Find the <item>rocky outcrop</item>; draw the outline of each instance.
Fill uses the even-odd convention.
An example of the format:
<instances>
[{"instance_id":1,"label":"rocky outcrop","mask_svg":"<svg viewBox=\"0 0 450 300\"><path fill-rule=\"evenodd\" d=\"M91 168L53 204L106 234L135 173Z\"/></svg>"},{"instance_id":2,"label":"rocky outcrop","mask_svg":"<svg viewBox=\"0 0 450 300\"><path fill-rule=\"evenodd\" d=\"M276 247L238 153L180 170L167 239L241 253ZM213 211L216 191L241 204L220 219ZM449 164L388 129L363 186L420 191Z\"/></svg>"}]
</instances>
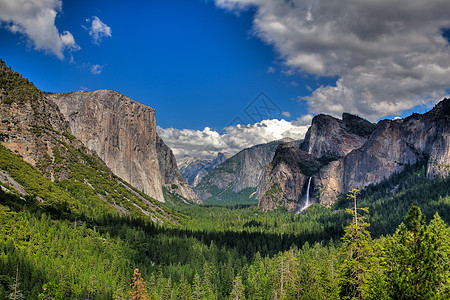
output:
<instances>
[{"instance_id":1,"label":"rocky outcrop","mask_svg":"<svg viewBox=\"0 0 450 300\"><path fill-rule=\"evenodd\" d=\"M230 201L234 201L233 198L237 198L239 193L246 191L246 198L254 199L256 193L256 189L265 171L266 165L271 162L277 147L280 143L287 142L295 142L292 140L286 140L284 141L276 141L265 144L258 145L245 149L228 159L217 167L211 170L194 189L197 195L203 200Z\"/></svg>"},{"instance_id":2,"label":"rocky outcrop","mask_svg":"<svg viewBox=\"0 0 450 300\"><path fill-rule=\"evenodd\" d=\"M156 138L156 150L159 163L159 168L163 185L172 192L177 194L189 200L197 203L201 203L201 200L197 196L192 189L187 183L185 178L181 174L177 166L176 159L172 151L164 142L158 135Z\"/></svg>"},{"instance_id":3,"label":"rocky outcrop","mask_svg":"<svg viewBox=\"0 0 450 300\"><path fill-rule=\"evenodd\" d=\"M265 170L264 177L259 186L257 192L258 204L263 211L272 210L280 206L286 207L290 211L295 211L298 206L300 201L306 190L305 186L309 180L309 176L305 175L307 167L312 168L317 168L319 164L311 155L297 147L285 144L280 144L277 149L272 162L268 164Z\"/></svg>"},{"instance_id":4,"label":"rocky outcrop","mask_svg":"<svg viewBox=\"0 0 450 300\"><path fill-rule=\"evenodd\" d=\"M36 166L48 158L52 159L53 155L52 150L54 146L59 144L58 140L62 140L67 143L72 143L76 146L82 146L77 140L71 141L60 133L67 133L70 131L68 123L53 102L48 100L45 95L30 82L6 66L5 62L0 60L0 142L6 147L23 158L27 162L34 166ZM48 164L41 164L40 169L47 175L53 179L54 170L52 165Z\"/></svg>"},{"instance_id":5,"label":"rocky outcrop","mask_svg":"<svg viewBox=\"0 0 450 300\"><path fill-rule=\"evenodd\" d=\"M181 173L187 180L189 185L193 187L197 186L200 183L201 179L207 175L209 171L213 169L222 163L227 159L231 157L231 154L219 152L215 159L206 159L195 157L184 157L177 160L178 165Z\"/></svg>"},{"instance_id":6,"label":"rocky outcrop","mask_svg":"<svg viewBox=\"0 0 450 300\"><path fill-rule=\"evenodd\" d=\"M425 115L436 120L437 133L432 145L427 167L428 176L431 178L438 176L442 176L446 177L450 175L450 99L445 99L436 105L434 109L427 113Z\"/></svg>"},{"instance_id":7,"label":"rocky outcrop","mask_svg":"<svg viewBox=\"0 0 450 300\"><path fill-rule=\"evenodd\" d=\"M321 114L314 117L311 125L306 134L304 142L300 145L301 149L307 152L317 159L323 157L336 158L343 157L353 150L361 147L366 141L375 127L375 125L361 118L344 112L342 120L337 119L331 116Z\"/></svg>"},{"instance_id":8,"label":"rocky outcrop","mask_svg":"<svg viewBox=\"0 0 450 300\"><path fill-rule=\"evenodd\" d=\"M183 179L179 173L173 153L156 134L156 122L154 109L139 103L117 92L109 90L100 90L92 92L77 92L65 94L52 94L47 96L58 105L59 109L69 123L72 134L80 140L100 157L115 174L128 182L133 186L159 201L164 202L163 185L183 183ZM193 193L189 193L190 188L186 187L181 193L194 201L198 200Z\"/></svg>"},{"instance_id":9,"label":"rocky outcrop","mask_svg":"<svg viewBox=\"0 0 450 300\"><path fill-rule=\"evenodd\" d=\"M300 174L313 177L314 193L318 195L322 204L328 205L334 202L340 193L345 193L353 188L363 189L370 184L375 184L389 177L395 172L400 172L407 165L422 161L428 161L427 168L427 173L430 178L437 176L448 176L450 171L450 99L444 99L431 111L423 115L414 114L407 118L395 120L382 120L375 127L357 117L344 114L342 121L326 116L321 115L315 118L304 142L300 147L312 156L319 167L309 169L310 173L297 166L308 161L308 157L294 156L290 153L299 150L291 150L283 154L290 158L275 158L268 170L261 185L259 196L261 208L266 209L282 205L292 209L292 204L278 203L269 203L271 199L267 192L273 184L277 184L281 187L283 197L290 201L301 201L303 194L297 191L304 191L304 180L298 180L299 185L295 187L291 186L293 182L292 178L301 178ZM335 160L326 158L330 154L335 155Z\"/></svg>"}]
</instances>

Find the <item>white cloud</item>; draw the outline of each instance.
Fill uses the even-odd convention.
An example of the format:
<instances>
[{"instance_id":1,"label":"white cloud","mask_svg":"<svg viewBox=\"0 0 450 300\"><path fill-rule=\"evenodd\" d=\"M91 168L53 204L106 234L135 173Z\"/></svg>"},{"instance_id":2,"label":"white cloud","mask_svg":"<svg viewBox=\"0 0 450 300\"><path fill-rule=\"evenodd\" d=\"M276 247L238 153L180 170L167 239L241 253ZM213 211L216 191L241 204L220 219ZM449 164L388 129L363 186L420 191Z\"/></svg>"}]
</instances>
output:
<instances>
[{"instance_id":1,"label":"white cloud","mask_svg":"<svg viewBox=\"0 0 450 300\"><path fill-rule=\"evenodd\" d=\"M282 114L282 115L288 118L292 117L291 116L291 113L286 111L285 113L284 111L280 113Z\"/></svg>"},{"instance_id":2,"label":"white cloud","mask_svg":"<svg viewBox=\"0 0 450 300\"><path fill-rule=\"evenodd\" d=\"M158 134L173 151L176 157L191 156L209 158L214 158L218 152L226 152L234 154L245 148L283 138L288 137L295 139L303 139L309 126L283 120L271 119L248 125L238 125L225 128L225 133L221 134L207 127L203 130L194 130L169 128L165 129L158 127Z\"/></svg>"},{"instance_id":3,"label":"white cloud","mask_svg":"<svg viewBox=\"0 0 450 300\"><path fill-rule=\"evenodd\" d=\"M63 3L59 0L0 0L0 23L6 24L6 28L13 33L19 33L25 35L30 43L37 50L42 50L48 53L56 55L60 59L64 59L64 50L79 50L80 48L76 43L73 36L69 31L64 31L61 35L55 25L55 19L57 12L61 10Z\"/></svg>"},{"instance_id":4,"label":"white cloud","mask_svg":"<svg viewBox=\"0 0 450 300\"><path fill-rule=\"evenodd\" d=\"M238 11L253 6L255 10L253 32L265 42L272 45L291 72L302 72L324 76L337 76L338 80L335 85L323 86L314 90L310 96L302 98L307 101L310 113L324 112L338 116L344 111L361 115L372 120L426 103L431 100L436 101L448 95L446 91L450 86L450 48L447 40L442 37L441 29L450 27L450 19L447 14L450 9L450 1L434 0L423 1L419 0L383 0L371 1L349 0L335 1L321 0L216 0L216 5L229 10Z\"/></svg>"},{"instance_id":5,"label":"white cloud","mask_svg":"<svg viewBox=\"0 0 450 300\"><path fill-rule=\"evenodd\" d=\"M313 115L309 114L305 115L304 115L296 119L298 120L295 121L291 123L296 126L301 126L310 125L312 121L313 117Z\"/></svg>"},{"instance_id":6,"label":"white cloud","mask_svg":"<svg viewBox=\"0 0 450 300\"><path fill-rule=\"evenodd\" d=\"M104 66L103 66L96 64L94 65L92 65L90 69L90 72L95 75L98 75L102 73Z\"/></svg>"},{"instance_id":7,"label":"white cloud","mask_svg":"<svg viewBox=\"0 0 450 300\"><path fill-rule=\"evenodd\" d=\"M94 16L89 19L86 20L86 22L91 22L91 24L90 28L85 28L89 30L89 34L92 38L93 39L93 43L99 45L102 39L106 37L112 37L111 30L111 28L101 21L97 16Z\"/></svg>"}]
</instances>

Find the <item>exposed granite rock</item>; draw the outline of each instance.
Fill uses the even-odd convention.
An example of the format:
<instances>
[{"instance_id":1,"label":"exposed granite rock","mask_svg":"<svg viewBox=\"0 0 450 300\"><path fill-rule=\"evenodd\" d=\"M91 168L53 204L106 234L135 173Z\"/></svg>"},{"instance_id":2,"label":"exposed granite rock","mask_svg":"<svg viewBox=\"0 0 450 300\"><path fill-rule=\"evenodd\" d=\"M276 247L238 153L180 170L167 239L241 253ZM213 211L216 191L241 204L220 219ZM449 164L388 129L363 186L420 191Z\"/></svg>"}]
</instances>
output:
<instances>
[{"instance_id":1,"label":"exposed granite rock","mask_svg":"<svg viewBox=\"0 0 450 300\"><path fill-rule=\"evenodd\" d=\"M207 169L213 160L211 159L205 159L196 157L192 157L186 156L187 157L178 158L177 161L178 167L179 165L180 172L186 179L189 185L190 185L194 188L207 173L208 171Z\"/></svg>"},{"instance_id":2,"label":"exposed granite rock","mask_svg":"<svg viewBox=\"0 0 450 300\"><path fill-rule=\"evenodd\" d=\"M265 210L275 207L280 204L292 210L293 205L288 201L301 201L304 189L304 176L313 176L314 188L314 193L319 195L321 204L328 205L336 200L338 194L347 192L353 188L363 189L370 184L375 184L389 177L395 172L401 172L406 165L428 160L427 173L430 178L437 176L448 176L450 172L450 99L444 99L431 111L423 115L414 114L407 118L395 120L381 120L373 130L372 124L354 116L344 114L343 121L338 120L329 116L320 115L314 119L311 127L301 147L321 164L317 169L309 168L310 173L297 166L301 164L310 164L306 156L302 157L295 148L278 153L287 157L275 156L270 168L267 170L259 190L260 206ZM280 186L283 193L277 204L269 203L272 199L265 194L275 184ZM333 161L322 158L331 153L340 159ZM292 186L297 182L298 186Z\"/></svg>"},{"instance_id":3,"label":"exposed granite rock","mask_svg":"<svg viewBox=\"0 0 450 300\"><path fill-rule=\"evenodd\" d=\"M275 152L276 148L283 141L275 141L265 144L257 145L243 150L228 159L217 167L211 170L194 189L197 195L203 200L224 200L233 201L233 199L223 199L224 191L232 191L233 197L238 193L247 189L249 194L248 196L252 199L254 198L256 189L264 173L266 165L271 161Z\"/></svg>"},{"instance_id":4,"label":"exposed granite rock","mask_svg":"<svg viewBox=\"0 0 450 300\"><path fill-rule=\"evenodd\" d=\"M263 211L272 210L282 206L286 207L289 211L295 211L304 192L309 176L303 174L302 169L305 162L309 162L313 165L317 163L311 155L297 147L281 143L278 147L274 156L272 163L268 164L265 170L264 177L259 186L257 192L258 204Z\"/></svg>"},{"instance_id":5,"label":"exposed granite rock","mask_svg":"<svg viewBox=\"0 0 450 300\"><path fill-rule=\"evenodd\" d=\"M72 134L82 141L88 148L96 152L114 173L138 189L143 191L150 196L164 203L162 188L162 182L156 148L156 128L155 113L153 109L140 104L117 92L105 90L91 92L77 92L66 94L53 94L49 96L58 106L61 112L69 122Z\"/></svg>"},{"instance_id":6,"label":"exposed granite rock","mask_svg":"<svg viewBox=\"0 0 450 300\"><path fill-rule=\"evenodd\" d=\"M259 183L259 182L267 164L271 161L274 155L275 146L278 142L268 144L254 147L248 149L241 152L242 154L237 170L236 175L235 182L233 188L234 191L237 192L246 188L251 187L256 187Z\"/></svg>"},{"instance_id":7,"label":"exposed granite rock","mask_svg":"<svg viewBox=\"0 0 450 300\"><path fill-rule=\"evenodd\" d=\"M338 159L340 160L331 162L320 170L314 177L315 186L314 187L314 193L316 193L319 199L321 205L329 206L335 202L339 194L343 192L342 188L344 185L343 181L345 176L342 176L344 172L344 159Z\"/></svg>"},{"instance_id":8,"label":"exposed granite rock","mask_svg":"<svg viewBox=\"0 0 450 300\"><path fill-rule=\"evenodd\" d=\"M176 159L172 151L164 142L159 136L156 136L156 150L159 163L159 168L162 180L164 185L172 192L178 194L187 199L193 202L200 203L202 202L193 191L191 187L187 183L185 178L181 174L177 166Z\"/></svg>"},{"instance_id":9,"label":"exposed granite rock","mask_svg":"<svg viewBox=\"0 0 450 300\"><path fill-rule=\"evenodd\" d=\"M7 190L11 187L23 195L29 194L35 196L38 201L44 203L58 194L57 189L65 187L68 193L64 198L68 197L76 202L81 201L81 205L69 203L67 208L77 210L87 204L104 210L96 205L108 204L111 208L110 212L116 211L120 214L142 214L148 216L153 222L179 224L170 214L166 212L166 208L147 196L137 191L124 181L116 176L94 152L85 147L83 143L71 134L69 124L55 103L51 100L52 96L43 93L30 82L19 74L7 67L4 62L0 59L0 140L1 144L38 169L46 178L62 181L51 186L57 188L49 193L37 190L22 182L23 186L18 184L20 175L14 172L9 176L8 172L17 166L4 165L6 169L0 170L0 179L3 183L2 189ZM85 203L84 188L92 189L93 193L88 197L92 203ZM82 192L80 193L69 188L73 184ZM49 204L54 206L53 199ZM130 204L138 209L130 208ZM43 182L37 177L38 182Z\"/></svg>"},{"instance_id":10,"label":"exposed granite rock","mask_svg":"<svg viewBox=\"0 0 450 300\"><path fill-rule=\"evenodd\" d=\"M360 148L365 142L373 130L375 125L359 117L345 113L342 121L331 116L322 114L318 115L313 118L312 123L306 134L304 142L300 146L301 149L309 153L314 157L319 158L324 156L328 156L332 158L343 157L354 149Z\"/></svg>"},{"instance_id":11,"label":"exposed granite rock","mask_svg":"<svg viewBox=\"0 0 450 300\"><path fill-rule=\"evenodd\" d=\"M409 164L413 164L420 160L426 159L430 154L433 142L437 135L437 130L435 122L430 118L415 114L403 120L384 120L379 122L376 129L370 138L363 147L352 152L344 158L343 188L342 192L346 192L352 188L357 188L361 189L372 183L376 183L396 172L402 171L405 165Z\"/></svg>"},{"instance_id":12,"label":"exposed granite rock","mask_svg":"<svg viewBox=\"0 0 450 300\"><path fill-rule=\"evenodd\" d=\"M52 150L55 145L59 145L60 140L72 144L76 147L80 147L83 144L76 140L71 141L61 134L70 132L68 123L53 102L47 99L45 95L30 82L6 66L4 62L0 60L0 76L11 76L7 79L1 81L0 90L0 142L6 147L20 156L27 162L34 166L39 166L39 168L44 174L52 179L63 179L63 175L59 174L58 178L54 178L54 173L53 165L49 164L43 164L44 161L53 159L53 154Z\"/></svg>"},{"instance_id":13,"label":"exposed granite rock","mask_svg":"<svg viewBox=\"0 0 450 300\"><path fill-rule=\"evenodd\" d=\"M178 184L183 180L179 172L172 152L157 135L154 109L139 103L117 92L109 90L99 90L91 92L77 92L65 94L53 94L49 96L58 106L61 112L69 122L71 132L90 149L98 154L115 174L157 200L164 202L162 186L173 183ZM185 190L181 191L185 196L189 196L188 186ZM192 198L192 192L190 200L197 201L197 197Z\"/></svg>"},{"instance_id":14,"label":"exposed granite rock","mask_svg":"<svg viewBox=\"0 0 450 300\"><path fill-rule=\"evenodd\" d=\"M431 179L437 176L443 176L445 177L450 175L450 99L445 99L437 104L434 109L424 115L437 119L435 127L439 130L433 142L432 148L431 150L427 168L428 175Z\"/></svg>"}]
</instances>

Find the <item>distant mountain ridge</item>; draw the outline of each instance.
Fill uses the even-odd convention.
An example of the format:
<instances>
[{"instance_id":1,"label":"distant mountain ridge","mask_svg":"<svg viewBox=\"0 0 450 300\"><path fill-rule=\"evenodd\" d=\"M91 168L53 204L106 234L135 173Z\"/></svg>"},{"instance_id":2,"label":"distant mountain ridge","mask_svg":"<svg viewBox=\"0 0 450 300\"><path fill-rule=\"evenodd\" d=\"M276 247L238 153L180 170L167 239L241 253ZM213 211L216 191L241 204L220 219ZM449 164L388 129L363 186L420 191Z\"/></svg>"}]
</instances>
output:
<instances>
[{"instance_id":1,"label":"distant mountain ridge","mask_svg":"<svg viewBox=\"0 0 450 300\"><path fill-rule=\"evenodd\" d=\"M195 157L190 157L188 156L178 159L177 160L180 171L181 174L187 179L188 183L191 187L195 187L208 172L216 167L222 163L227 159L231 157L231 154L219 152L215 159L206 159Z\"/></svg>"},{"instance_id":2,"label":"distant mountain ridge","mask_svg":"<svg viewBox=\"0 0 450 300\"><path fill-rule=\"evenodd\" d=\"M258 188L259 205L264 210L270 210L282 206L294 211L304 201L308 180L312 177L310 194L313 198L318 197L321 204L328 205L335 202L338 194L345 193L352 188L362 189L371 184L377 183L397 172L402 171L405 166L421 161L427 161L427 173L430 178L437 176L448 176L450 172L450 99L444 99L430 111L424 114L414 114L404 119L392 120L384 120L374 124L355 116L344 114L342 120L325 115L319 115L314 118L303 143L298 147L279 146L273 160L265 170L264 177Z\"/></svg>"},{"instance_id":3,"label":"distant mountain ridge","mask_svg":"<svg viewBox=\"0 0 450 300\"><path fill-rule=\"evenodd\" d=\"M275 153L277 146L282 143L299 143L291 139L284 139L250 147L243 150L229 158L215 168L210 170L195 187L194 190L201 199L208 202L216 202L220 203L227 202L255 203L256 189L261 179L266 166L272 159Z\"/></svg>"}]
</instances>

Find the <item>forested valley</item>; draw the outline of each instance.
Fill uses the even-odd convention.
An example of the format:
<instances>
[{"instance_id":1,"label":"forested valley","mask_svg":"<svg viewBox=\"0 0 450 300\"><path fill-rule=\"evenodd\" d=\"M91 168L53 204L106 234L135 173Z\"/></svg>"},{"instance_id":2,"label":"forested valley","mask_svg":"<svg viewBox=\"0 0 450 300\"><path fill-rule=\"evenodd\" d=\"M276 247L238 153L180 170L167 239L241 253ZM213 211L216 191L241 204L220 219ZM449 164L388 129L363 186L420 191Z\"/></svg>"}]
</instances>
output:
<instances>
[{"instance_id":1,"label":"forested valley","mask_svg":"<svg viewBox=\"0 0 450 300\"><path fill-rule=\"evenodd\" d=\"M99 205L90 210L76 209L69 199L81 201L89 196L87 192L79 193L66 182L51 182L11 152L1 147L1 168L8 171L21 185L34 188L36 195L21 196L9 184L3 184L0 195L0 299L25 299L450 299L450 234L448 225L450 213L449 179L439 178L430 181L426 175L426 162L407 167L403 172L360 192L353 190L329 209L316 204L302 214L293 214L281 209L263 214L256 205L214 206L187 205L174 201L168 204L179 222L157 226L148 218L115 214ZM37 196L44 192L51 201L44 202ZM67 198L61 197L61 189L68 192Z\"/></svg>"}]
</instances>

